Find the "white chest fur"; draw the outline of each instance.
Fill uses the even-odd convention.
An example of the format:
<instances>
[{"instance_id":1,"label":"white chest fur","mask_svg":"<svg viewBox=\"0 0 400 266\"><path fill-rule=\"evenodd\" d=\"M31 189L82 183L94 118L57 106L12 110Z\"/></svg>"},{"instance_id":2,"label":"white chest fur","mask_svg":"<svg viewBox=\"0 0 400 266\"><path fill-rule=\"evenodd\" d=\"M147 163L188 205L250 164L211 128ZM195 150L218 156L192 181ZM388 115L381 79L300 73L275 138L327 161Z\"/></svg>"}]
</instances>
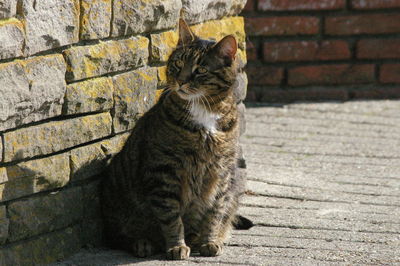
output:
<instances>
[{"instance_id":1,"label":"white chest fur","mask_svg":"<svg viewBox=\"0 0 400 266\"><path fill-rule=\"evenodd\" d=\"M213 134L217 132L217 121L220 117L220 115L211 112L207 110L204 106L197 103L193 103L191 106L190 111L193 121L198 124L202 126L209 132Z\"/></svg>"}]
</instances>

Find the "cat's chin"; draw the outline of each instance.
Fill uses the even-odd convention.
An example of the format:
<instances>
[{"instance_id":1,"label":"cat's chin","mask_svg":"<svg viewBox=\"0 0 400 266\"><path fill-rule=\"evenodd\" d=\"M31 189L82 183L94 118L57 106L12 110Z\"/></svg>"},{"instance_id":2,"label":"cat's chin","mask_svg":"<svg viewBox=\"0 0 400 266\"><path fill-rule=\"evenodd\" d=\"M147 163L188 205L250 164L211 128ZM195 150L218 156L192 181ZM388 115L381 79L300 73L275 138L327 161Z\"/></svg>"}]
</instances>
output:
<instances>
[{"instance_id":1,"label":"cat's chin","mask_svg":"<svg viewBox=\"0 0 400 266\"><path fill-rule=\"evenodd\" d=\"M184 100L189 101L195 100L199 98L201 98L202 95L198 93L190 93L186 91L181 89L182 90L177 90L176 92L179 97Z\"/></svg>"}]
</instances>

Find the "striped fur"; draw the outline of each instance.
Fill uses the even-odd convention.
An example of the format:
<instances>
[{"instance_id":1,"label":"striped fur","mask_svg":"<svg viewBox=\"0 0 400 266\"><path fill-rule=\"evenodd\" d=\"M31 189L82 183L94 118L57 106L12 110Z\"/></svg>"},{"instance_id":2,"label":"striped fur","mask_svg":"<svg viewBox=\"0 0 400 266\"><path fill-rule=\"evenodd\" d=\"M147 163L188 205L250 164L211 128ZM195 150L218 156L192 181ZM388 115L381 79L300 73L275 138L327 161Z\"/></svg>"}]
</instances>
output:
<instances>
[{"instance_id":1,"label":"striped fur","mask_svg":"<svg viewBox=\"0 0 400 266\"><path fill-rule=\"evenodd\" d=\"M166 251L168 259L186 259L190 253L190 249L197 249L203 256L216 256L222 252L223 243L229 235L237 208L239 195L243 185L241 180L235 175L238 137L238 118L236 104L232 90L236 77L236 67L234 58L236 51L236 40L231 36L227 36L218 43L199 39L193 35L183 21L180 21L180 44L169 60L167 71L169 85L157 104L150 109L137 123L123 150L110 163L108 179L104 179L102 190L102 203L107 241L112 245L131 251L137 256L144 257L159 251Z\"/></svg>"}]
</instances>

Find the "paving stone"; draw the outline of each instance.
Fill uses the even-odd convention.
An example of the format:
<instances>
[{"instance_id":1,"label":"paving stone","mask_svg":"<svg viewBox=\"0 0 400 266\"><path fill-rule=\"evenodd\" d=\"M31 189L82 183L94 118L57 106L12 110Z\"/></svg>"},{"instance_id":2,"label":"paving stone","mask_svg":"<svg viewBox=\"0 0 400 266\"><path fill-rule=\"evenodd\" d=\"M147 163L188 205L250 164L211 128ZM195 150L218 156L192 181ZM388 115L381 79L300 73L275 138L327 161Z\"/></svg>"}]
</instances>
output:
<instances>
[{"instance_id":1,"label":"paving stone","mask_svg":"<svg viewBox=\"0 0 400 266\"><path fill-rule=\"evenodd\" d=\"M246 4L246 0L235 0L231 1L217 0L206 0L202 1L194 0L184 0L182 1L184 12L183 17L188 23L192 24L202 22L208 20L213 20L228 16L231 16L239 14Z\"/></svg>"},{"instance_id":2,"label":"paving stone","mask_svg":"<svg viewBox=\"0 0 400 266\"><path fill-rule=\"evenodd\" d=\"M127 70L135 67L139 67L147 63L148 53L148 46L149 42L147 38L139 36L141 37L132 37L128 39L102 42L98 44L86 46L79 46L73 47L64 51L68 67L66 77L67 81L74 81L97 76L117 71Z\"/></svg>"},{"instance_id":3,"label":"paving stone","mask_svg":"<svg viewBox=\"0 0 400 266\"><path fill-rule=\"evenodd\" d=\"M112 5L112 0L82 0L80 5L81 9L81 19L80 38L85 40L92 39L100 39L104 38L109 37L111 29Z\"/></svg>"},{"instance_id":4,"label":"paving stone","mask_svg":"<svg viewBox=\"0 0 400 266\"><path fill-rule=\"evenodd\" d=\"M26 43L26 52L28 55L32 55L38 52L74 43L79 41L79 0L65 0L61 1L57 0L40 1L32 0L21 0L20 8L21 15L25 25Z\"/></svg>"},{"instance_id":5,"label":"paving stone","mask_svg":"<svg viewBox=\"0 0 400 266\"><path fill-rule=\"evenodd\" d=\"M101 111L105 111L110 110L113 106L113 86L111 78L105 77L101 77L71 84L68 85L66 89L64 105L63 106L63 114L69 115L70 114L76 114L90 112Z\"/></svg>"},{"instance_id":6,"label":"paving stone","mask_svg":"<svg viewBox=\"0 0 400 266\"><path fill-rule=\"evenodd\" d=\"M140 33L171 28L175 27L177 25L179 14L182 4L180 0L114 0L113 5L112 36L121 36Z\"/></svg>"},{"instance_id":7,"label":"paving stone","mask_svg":"<svg viewBox=\"0 0 400 266\"><path fill-rule=\"evenodd\" d=\"M91 115L60 121L56 121L11 131L4 133L5 150L4 160L7 162L20 159L33 157L39 155L43 155L55 152L87 142L107 136L111 133L111 117L109 113L102 113L100 114Z\"/></svg>"},{"instance_id":8,"label":"paving stone","mask_svg":"<svg viewBox=\"0 0 400 266\"><path fill-rule=\"evenodd\" d=\"M24 43L25 39L24 38L24 32L23 25L18 19L12 18L4 21L0 21L0 59L5 59L19 57L24 55L23 48ZM1 11L1 5L0 8Z\"/></svg>"},{"instance_id":9,"label":"paving stone","mask_svg":"<svg viewBox=\"0 0 400 266\"><path fill-rule=\"evenodd\" d=\"M15 165L4 167L6 171L8 182L3 184L4 188L2 193L0 193L0 201L4 201L13 199L39 192L55 188L62 187L68 183L70 178L70 167L68 154L64 153L64 154L55 155L41 159L33 160L19 163Z\"/></svg>"},{"instance_id":10,"label":"paving stone","mask_svg":"<svg viewBox=\"0 0 400 266\"><path fill-rule=\"evenodd\" d=\"M8 207L8 213L10 221L9 237L10 241L14 241L28 237L33 236L63 228L76 222L83 216L82 195L82 191L80 187L70 189L52 193L40 197L30 198L13 202Z\"/></svg>"},{"instance_id":11,"label":"paving stone","mask_svg":"<svg viewBox=\"0 0 400 266\"><path fill-rule=\"evenodd\" d=\"M117 75L113 77L114 87L114 112L113 124L114 132L118 133L127 130L132 129L138 118L142 115L154 104L155 98L155 92L157 88L158 79L157 78L157 70L154 66L153 68L145 67L140 69L133 71Z\"/></svg>"},{"instance_id":12,"label":"paving stone","mask_svg":"<svg viewBox=\"0 0 400 266\"><path fill-rule=\"evenodd\" d=\"M0 131L12 128L29 123L60 115L64 96L66 88L65 77L66 66L62 55L50 55L46 56L41 56L15 62L0 64L0 94L6 96L0 98Z\"/></svg>"}]
</instances>

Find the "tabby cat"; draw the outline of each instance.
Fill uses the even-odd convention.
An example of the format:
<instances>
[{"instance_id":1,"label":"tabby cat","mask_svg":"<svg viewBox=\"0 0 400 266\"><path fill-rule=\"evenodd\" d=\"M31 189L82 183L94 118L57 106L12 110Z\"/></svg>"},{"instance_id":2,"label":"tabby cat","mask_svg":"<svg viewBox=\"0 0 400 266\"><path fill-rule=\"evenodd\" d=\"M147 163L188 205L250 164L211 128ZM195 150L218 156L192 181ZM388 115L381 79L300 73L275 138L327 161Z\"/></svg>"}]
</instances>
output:
<instances>
[{"instance_id":1,"label":"tabby cat","mask_svg":"<svg viewBox=\"0 0 400 266\"><path fill-rule=\"evenodd\" d=\"M243 181L236 173L236 163L238 139L238 118L236 102L233 95L233 86L236 80L237 68L235 57L237 46L235 38L230 35L217 42L201 39L195 36L184 21L179 20L179 41L176 49L169 58L167 69L168 88L163 94L157 104L150 109L137 123L121 152L111 161L108 178L104 180L102 188L102 203L107 241L113 245L130 251L138 257L145 257L164 250L168 259L180 260L188 258L191 249L199 252L204 256L216 256L221 254L223 243L229 235L238 205L239 194L243 189Z\"/></svg>"}]
</instances>

